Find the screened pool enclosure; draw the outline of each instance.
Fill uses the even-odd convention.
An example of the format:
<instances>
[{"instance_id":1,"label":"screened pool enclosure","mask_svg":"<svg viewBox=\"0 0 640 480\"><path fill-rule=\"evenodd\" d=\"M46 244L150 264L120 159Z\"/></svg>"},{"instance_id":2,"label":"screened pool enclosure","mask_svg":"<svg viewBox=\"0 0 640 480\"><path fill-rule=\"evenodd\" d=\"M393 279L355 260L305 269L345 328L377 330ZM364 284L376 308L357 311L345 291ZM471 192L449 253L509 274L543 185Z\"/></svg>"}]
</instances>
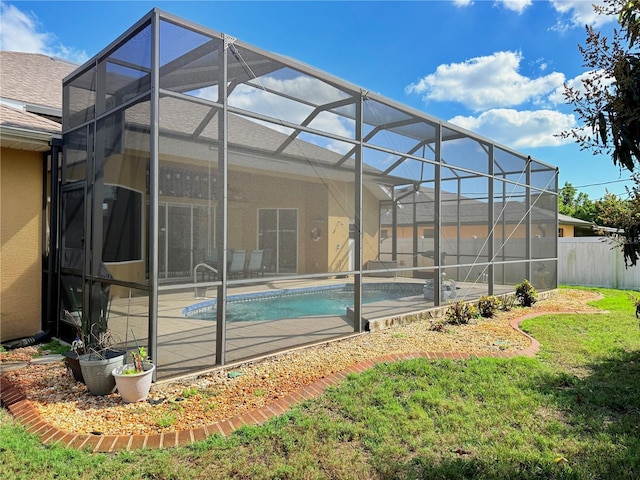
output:
<instances>
[{"instance_id":1,"label":"screened pool enclosure","mask_svg":"<svg viewBox=\"0 0 640 480\"><path fill-rule=\"evenodd\" d=\"M452 302L513 291L514 285L528 278L538 290L556 288L557 244L557 169L485 139L305 65L154 9L121 37L64 80L63 153L60 175L58 246L58 336L71 338L82 319L91 331L107 324L114 338L123 343L148 345L162 379L366 330L372 321L409 314Z\"/></svg>"}]
</instances>

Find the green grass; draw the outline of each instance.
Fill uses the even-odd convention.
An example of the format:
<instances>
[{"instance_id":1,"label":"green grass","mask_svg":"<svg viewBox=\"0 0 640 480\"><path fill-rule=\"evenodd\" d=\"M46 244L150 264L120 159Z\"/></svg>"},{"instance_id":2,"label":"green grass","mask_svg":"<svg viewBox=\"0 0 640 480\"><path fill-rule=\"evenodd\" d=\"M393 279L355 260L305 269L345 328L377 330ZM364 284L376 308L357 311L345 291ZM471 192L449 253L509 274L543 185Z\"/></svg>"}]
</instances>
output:
<instances>
[{"instance_id":1,"label":"green grass","mask_svg":"<svg viewBox=\"0 0 640 480\"><path fill-rule=\"evenodd\" d=\"M379 365L361 375L352 375L339 386L262 426L244 427L226 439L216 436L187 448L92 455L55 446L46 448L14 422L4 411L0 411L0 477L4 479L40 478L196 479L200 478L277 479L416 479L420 478L545 479L640 479L640 334L634 308L623 291L600 290L605 296L595 304L609 314L546 316L525 321L522 327L541 341L542 349L538 359L472 359L465 361L433 361L417 360Z\"/></svg>"},{"instance_id":2,"label":"green grass","mask_svg":"<svg viewBox=\"0 0 640 480\"><path fill-rule=\"evenodd\" d=\"M187 388L183 389L182 394L181 396L184 398L188 398L199 394L201 390L196 387L185 387Z\"/></svg>"},{"instance_id":3,"label":"green grass","mask_svg":"<svg viewBox=\"0 0 640 480\"><path fill-rule=\"evenodd\" d=\"M61 343L57 340L53 340L49 342L38 347L39 354L46 352L49 354L63 354L67 352L71 349L69 345Z\"/></svg>"}]
</instances>

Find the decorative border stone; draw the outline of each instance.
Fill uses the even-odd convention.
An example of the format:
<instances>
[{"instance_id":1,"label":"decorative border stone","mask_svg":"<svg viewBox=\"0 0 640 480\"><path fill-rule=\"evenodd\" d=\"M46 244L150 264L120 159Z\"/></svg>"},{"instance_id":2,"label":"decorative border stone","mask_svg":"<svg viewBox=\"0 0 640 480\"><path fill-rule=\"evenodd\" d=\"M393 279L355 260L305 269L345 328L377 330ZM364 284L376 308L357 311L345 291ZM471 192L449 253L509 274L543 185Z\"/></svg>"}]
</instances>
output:
<instances>
[{"instance_id":1,"label":"decorative border stone","mask_svg":"<svg viewBox=\"0 0 640 480\"><path fill-rule=\"evenodd\" d=\"M268 405L246 413L202 427L160 434L110 435L78 434L63 431L45 421L30 401L4 376L0 377L0 402L28 432L37 435L43 443L48 445L57 444L77 449L87 449L95 453L111 453L123 450L166 448L188 445L205 439L216 433L226 437L244 425L259 425L276 416L283 414L302 401L316 397L322 394L326 388L339 384L351 373L359 374L380 363L387 363L420 358L431 360L442 359L469 359L471 354L459 352L409 352L400 354L391 354L363 361L321 379ZM483 357L512 358L518 356L534 357L540 347L539 342L518 327L522 321L544 315L564 314L568 312L537 312L510 320L510 326L529 339L530 345L523 350L511 351L503 351L482 355ZM592 312L569 312L579 314Z\"/></svg>"}]
</instances>

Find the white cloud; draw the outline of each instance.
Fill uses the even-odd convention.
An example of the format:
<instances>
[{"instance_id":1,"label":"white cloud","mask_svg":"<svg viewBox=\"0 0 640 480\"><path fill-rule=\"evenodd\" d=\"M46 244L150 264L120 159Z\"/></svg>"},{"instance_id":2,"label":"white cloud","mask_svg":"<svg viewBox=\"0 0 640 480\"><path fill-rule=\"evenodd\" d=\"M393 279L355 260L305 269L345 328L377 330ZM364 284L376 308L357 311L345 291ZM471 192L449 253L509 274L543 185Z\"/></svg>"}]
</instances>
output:
<instances>
[{"instance_id":1,"label":"white cloud","mask_svg":"<svg viewBox=\"0 0 640 480\"><path fill-rule=\"evenodd\" d=\"M532 5L533 0L495 0L495 5L501 5L507 9L513 11L517 12L519 14L523 13L526 8ZM468 7L474 4L473 0L453 0L453 2L456 6L461 8Z\"/></svg>"},{"instance_id":2,"label":"white cloud","mask_svg":"<svg viewBox=\"0 0 640 480\"><path fill-rule=\"evenodd\" d=\"M616 16L597 14L594 10L593 5L605 6L604 0L550 0L553 7L561 16L557 24L552 29L559 31L564 31L570 28L581 27L588 25L592 26L596 28L616 20Z\"/></svg>"},{"instance_id":3,"label":"white cloud","mask_svg":"<svg viewBox=\"0 0 640 480\"><path fill-rule=\"evenodd\" d=\"M288 78L282 79L271 76L260 78L259 82L266 88L282 92L288 95L296 98L303 99L315 104L323 104L333 102L347 97L347 95L325 82L316 78L305 75L298 75Z\"/></svg>"},{"instance_id":4,"label":"white cloud","mask_svg":"<svg viewBox=\"0 0 640 480\"><path fill-rule=\"evenodd\" d=\"M88 59L86 52L60 44L53 33L39 31L41 26L36 15L30 12L25 12L10 4L0 1L0 50L32 53L40 53L69 60L76 63L82 63Z\"/></svg>"},{"instance_id":5,"label":"white cloud","mask_svg":"<svg viewBox=\"0 0 640 480\"><path fill-rule=\"evenodd\" d=\"M51 40L51 35L46 33L36 33L37 19L34 15L23 12L14 6L4 3L0 3L1 26L0 33L0 49L8 51L18 51L30 53L42 53L46 45Z\"/></svg>"},{"instance_id":6,"label":"white cloud","mask_svg":"<svg viewBox=\"0 0 640 480\"><path fill-rule=\"evenodd\" d=\"M571 143L571 139L563 139L557 136L563 131L576 127L576 122L573 114L565 114L551 110L525 111L518 111L511 109L495 109L484 112L477 117L469 116L457 116L451 119L450 122L489 138L494 139L500 143L513 148L555 147Z\"/></svg>"},{"instance_id":7,"label":"white cloud","mask_svg":"<svg viewBox=\"0 0 640 480\"><path fill-rule=\"evenodd\" d=\"M495 52L493 55L473 58L462 63L440 65L433 74L428 75L405 88L406 93L417 93L423 95L423 100L450 101L458 102L475 111L491 108L520 105L528 101L535 101L558 88L564 81L564 75L556 72L534 79L523 76L518 72L522 58L521 53L507 52Z\"/></svg>"},{"instance_id":8,"label":"white cloud","mask_svg":"<svg viewBox=\"0 0 640 480\"><path fill-rule=\"evenodd\" d=\"M532 0L498 0L496 3L502 4L506 9L517 12L518 14L522 14L526 8L532 5Z\"/></svg>"},{"instance_id":9,"label":"white cloud","mask_svg":"<svg viewBox=\"0 0 640 480\"><path fill-rule=\"evenodd\" d=\"M516 12L520 13L524 12L526 8L531 6L534 0L495 0L495 5L501 5L507 9ZM473 0L452 0L456 7L464 8L473 5Z\"/></svg>"},{"instance_id":10,"label":"white cloud","mask_svg":"<svg viewBox=\"0 0 640 480\"><path fill-rule=\"evenodd\" d=\"M308 76L300 75L285 79L279 79L272 77L262 77L255 87L244 85L237 86L229 96L229 105L239 108L296 124L300 124L315 110L307 102L318 105L329 103L344 98L345 94L324 82ZM309 123L309 127L320 131L342 136L348 138L354 138L354 120L327 112L322 112ZM346 153L352 148L351 144L308 134L303 136L304 140L339 153ZM258 122L268 127L288 135L292 132L292 128L266 122ZM288 97L305 99L305 103L296 101ZM287 95L283 97L270 92L276 91ZM205 98L201 91L197 95Z\"/></svg>"},{"instance_id":11,"label":"white cloud","mask_svg":"<svg viewBox=\"0 0 640 480\"><path fill-rule=\"evenodd\" d=\"M533 61L533 65L536 65L541 71L545 71L547 70L549 66L547 62L542 58L540 58L534 62Z\"/></svg>"},{"instance_id":12,"label":"white cloud","mask_svg":"<svg viewBox=\"0 0 640 480\"><path fill-rule=\"evenodd\" d=\"M231 105L285 120L292 123L299 124L305 120L314 109L308 104L321 105L329 103L345 98L345 94L321 80L304 75L297 76L285 79L278 79L270 76L259 79L260 86L256 88L241 85L235 89L229 100ZM319 130L347 137L353 137L353 122L337 115L326 112L322 112L312 120L309 126ZM271 91L280 92L286 96L280 96L269 92ZM292 100L291 98L305 99L305 103Z\"/></svg>"}]
</instances>

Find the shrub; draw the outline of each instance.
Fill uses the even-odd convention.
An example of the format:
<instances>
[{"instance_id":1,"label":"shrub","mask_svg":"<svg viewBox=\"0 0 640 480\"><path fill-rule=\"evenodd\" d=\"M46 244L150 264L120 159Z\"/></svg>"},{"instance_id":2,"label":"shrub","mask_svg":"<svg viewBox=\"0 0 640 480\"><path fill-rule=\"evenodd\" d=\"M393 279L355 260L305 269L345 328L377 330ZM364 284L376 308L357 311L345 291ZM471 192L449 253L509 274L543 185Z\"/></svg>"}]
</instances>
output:
<instances>
[{"instance_id":1,"label":"shrub","mask_svg":"<svg viewBox=\"0 0 640 480\"><path fill-rule=\"evenodd\" d=\"M461 301L455 301L448 308L445 315L446 323L455 325L468 324L471 320L477 316L477 308L472 304L468 303L464 303Z\"/></svg>"},{"instance_id":2,"label":"shrub","mask_svg":"<svg viewBox=\"0 0 640 480\"><path fill-rule=\"evenodd\" d=\"M529 281L525 279L522 283L516 285L515 295L521 305L525 307L530 307L537 302L537 292L533 286L531 285Z\"/></svg>"},{"instance_id":3,"label":"shrub","mask_svg":"<svg viewBox=\"0 0 640 480\"><path fill-rule=\"evenodd\" d=\"M444 320L442 319L437 319L431 323L429 329L433 331L440 332L445 332L446 330L446 324Z\"/></svg>"},{"instance_id":4,"label":"shrub","mask_svg":"<svg viewBox=\"0 0 640 480\"><path fill-rule=\"evenodd\" d=\"M485 318L492 318L494 315L500 304L500 302L497 297L493 296L481 296L478 301L477 307L479 315Z\"/></svg>"},{"instance_id":5,"label":"shrub","mask_svg":"<svg viewBox=\"0 0 640 480\"><path fill-rule=\"evenodd\" d=\"M627 295L630 301L633 303L634 307L640 307L640 297L638 297L635 295L631 293L627 293Z\"/></svg>"},{"instance_id":6,"label":"shrub","mask_svg":"<svg viewBox=\"0 0 640 480\"><path fill-rule=\"evenodd\" d=\"M516 303L516 299L515 295L505 295L500 302L500 308L501 310L506 312L511 310L515 307Z\"/></svg>"}]
</instances>

